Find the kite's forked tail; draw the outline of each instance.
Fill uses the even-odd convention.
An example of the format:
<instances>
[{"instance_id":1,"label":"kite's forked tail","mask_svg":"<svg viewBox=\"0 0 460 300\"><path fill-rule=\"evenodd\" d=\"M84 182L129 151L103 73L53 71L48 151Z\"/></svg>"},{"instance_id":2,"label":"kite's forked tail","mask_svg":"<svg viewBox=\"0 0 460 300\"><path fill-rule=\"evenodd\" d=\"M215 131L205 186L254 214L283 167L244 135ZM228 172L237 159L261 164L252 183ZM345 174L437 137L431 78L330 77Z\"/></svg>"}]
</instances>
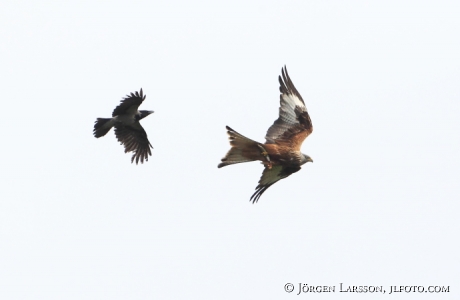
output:
<instances>
[{"instance_id":1,"label":"kite's forked tail","mask_svg":"<svg viewBox=\"0 0 460 300\"><path fill-rule=\"evenodd\" d=\"M94 136L97 138L101 137L107 134L113 126L112 120L112 118L97 118L97 120L95 123L93 131Z\"/></svg>"},{"instance_id":2,"label":"kite's forked tail","mask_svg":"<svg viewBox=\"0 0 460 300\"><path fill-rule=\"evenodd\" d=\"M228 165L259 160L266 160L270 161L268 154L264 148L263 145L244 136L235 131L228 126L226 126L229 137L231 148L218 166L220 168Z\"/></svg>"}]
</instances>

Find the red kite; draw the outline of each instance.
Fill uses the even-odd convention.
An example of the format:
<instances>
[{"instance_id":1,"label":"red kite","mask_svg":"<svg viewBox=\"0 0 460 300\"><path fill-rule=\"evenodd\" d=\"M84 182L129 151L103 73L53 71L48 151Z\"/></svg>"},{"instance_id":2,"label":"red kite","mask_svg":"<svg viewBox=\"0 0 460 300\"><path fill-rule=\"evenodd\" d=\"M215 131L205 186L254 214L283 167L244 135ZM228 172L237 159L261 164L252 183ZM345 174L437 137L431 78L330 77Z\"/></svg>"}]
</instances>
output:
<instances>
[{"instance_id":1,"label":"red kite","mask_svg":"<svg viewBox=\"0 0 460 300\"><path fill-rule=\"evenodd\" d=\"M153 148L148 139L145 131L139 122L142 119L153 113L153 111L141 110L139 112L138 108L146 98L141 88L140 92L131 93L121 100L121 102L114 110L112 114L112 118L98 118L94 126L93 133L96 138L102 137L108 133L112 127L115 127L115 134L118 140L125 148L125 153L130 152L134 152L131 161L132 163L135 159L137 165L139 161L142 163L148 160L148 156L152 154L150 148Z\"/></svg>"},{"instance_id":2,"label":"red kite","mask_svg":"<svg viewBox=\"0 0 460 300\"><path fill-rule=\"evenodd\" d=\"M265 137L266 141L264 144L254 141L238 133L228 126L226 126L229 137L231 148L218 166L218 168L233 164L261 160L265 167L255 192L250 199L253 203L257 202L263 193L272 185L278 181L287 177L301 169L301 165L313 161L309 156L299 152L303 142L313 131L312 123L302 98L289 77L286 67L282 68L282 76L279 76L280 90L280 100L279 117L268 130Z\"/></svg>"}]
</instances>

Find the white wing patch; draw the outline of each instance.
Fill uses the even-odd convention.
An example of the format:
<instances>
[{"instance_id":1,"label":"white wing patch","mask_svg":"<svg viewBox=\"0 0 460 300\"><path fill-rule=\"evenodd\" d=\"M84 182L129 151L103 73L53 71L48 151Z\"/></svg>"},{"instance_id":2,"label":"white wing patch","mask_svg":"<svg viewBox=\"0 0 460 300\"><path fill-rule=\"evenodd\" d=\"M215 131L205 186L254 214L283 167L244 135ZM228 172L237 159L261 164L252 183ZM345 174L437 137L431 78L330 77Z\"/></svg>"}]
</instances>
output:
<instances>
[{"instance_id":1,"label":"white wing patch","mask_svg":"<svg viewBox=\"0 0 460 300\"><path fill-rule=\"evenodd\" d=\"M283 120L284 121L291 124L297 124L298 122L295 112L295 107L298 106L302 108L302 111L306 111L306 108L303 102L296 96L292 94L283 94L282 96L282 100L283 100L280 104L280 108L283 113L280 112L280 116Z\"/></svg>"},{"instance_id":2,"label":"white wing patch","mask_svg":"<svg viewBox=\"0 0 460 300\"><path fill-rule=\"evenodd\" d=\"M279 76L280 90L281 94L280 99L279 117L268 130L266 136L265 136L267 143L274 143L285 134L287 133L286 139L302 130L302 125L309 128L308 124L301 124L301 121L305 123L304 119L309 117L303 100L293 84L287 73L286 68L282 68L282 76ZM295 133L290 131L295 127ZM303 116L300 121L299 115ZM307 116L304 116L305 112Z\"/></svg>"}]
</instances>

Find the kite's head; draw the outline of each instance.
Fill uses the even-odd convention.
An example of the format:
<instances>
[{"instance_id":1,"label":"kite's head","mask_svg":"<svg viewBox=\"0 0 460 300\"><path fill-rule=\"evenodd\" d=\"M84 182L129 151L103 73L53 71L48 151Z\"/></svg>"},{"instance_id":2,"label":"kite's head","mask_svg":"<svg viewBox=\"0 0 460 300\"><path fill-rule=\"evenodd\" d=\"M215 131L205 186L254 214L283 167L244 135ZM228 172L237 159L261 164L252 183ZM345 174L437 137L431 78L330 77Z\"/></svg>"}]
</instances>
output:
<instances>
[{"instance_id":1,"label":"kite's head","mask_svg":"<svg viewBox=\"0 0 460 300\"><path fill-rule=\"evenodd\" d=\"M308 162L313 162L312 158L307 155L302 153L301 164L302 165Z\"/></svg>"}]
</instances>

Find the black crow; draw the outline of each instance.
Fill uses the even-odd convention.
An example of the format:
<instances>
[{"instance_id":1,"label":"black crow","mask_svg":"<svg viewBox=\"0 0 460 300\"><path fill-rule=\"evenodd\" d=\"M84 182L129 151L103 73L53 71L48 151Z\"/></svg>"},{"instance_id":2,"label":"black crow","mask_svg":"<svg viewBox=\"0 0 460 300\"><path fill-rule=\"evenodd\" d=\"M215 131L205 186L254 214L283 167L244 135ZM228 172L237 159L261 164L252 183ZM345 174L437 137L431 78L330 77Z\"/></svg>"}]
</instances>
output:
<instances>
[{"instance_id":1,"label":"black crow","mask_svg":"<svg viewBox=\"0 0 460 300\"><path fill-rule=\"evenodd\" d=\"M121 103L114 110L112 114L112 118L97 118L94 127L93 133L96 138L102 137L108 133L112 127L115 127L115 134L118 140L125 148L125 153L130 152L134 152L130 162L141 162L148 161L148 156L152 154L150 148L153 148L148 139L146 132L140 124L139 121L154 112L153 111L139 110L138 109L146 97L143 93L142 88L139 92L132 93L121 100Z\"/></svg>"}]
</instances>

